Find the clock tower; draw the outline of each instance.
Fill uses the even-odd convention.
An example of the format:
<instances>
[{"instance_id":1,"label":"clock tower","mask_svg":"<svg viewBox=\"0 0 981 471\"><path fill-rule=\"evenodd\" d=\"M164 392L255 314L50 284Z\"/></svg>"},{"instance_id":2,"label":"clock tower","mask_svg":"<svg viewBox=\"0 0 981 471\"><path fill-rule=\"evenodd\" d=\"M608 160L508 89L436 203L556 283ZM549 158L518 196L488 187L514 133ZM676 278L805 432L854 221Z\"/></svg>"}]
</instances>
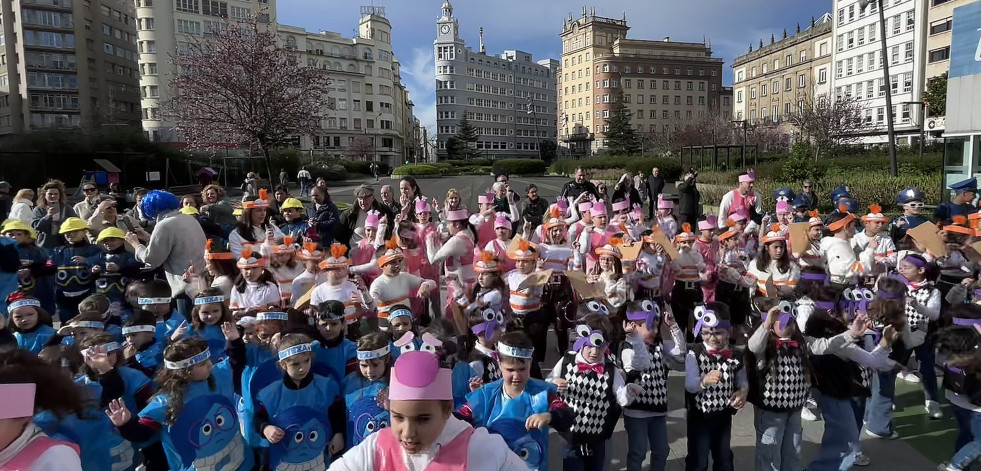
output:
<instances>
[{"instance_id":1,"label":"clock tower","mask_svg":"<svg viewBox=\"0 0 981 471\"><path fill-rule=\"evenodd\" d=\"M442 7L442 15L437 21L437 38L436 42L455 42L458 38L458 22L453 16L453 7L449 0L446 0Z\"/></svg>"}]
</instances>

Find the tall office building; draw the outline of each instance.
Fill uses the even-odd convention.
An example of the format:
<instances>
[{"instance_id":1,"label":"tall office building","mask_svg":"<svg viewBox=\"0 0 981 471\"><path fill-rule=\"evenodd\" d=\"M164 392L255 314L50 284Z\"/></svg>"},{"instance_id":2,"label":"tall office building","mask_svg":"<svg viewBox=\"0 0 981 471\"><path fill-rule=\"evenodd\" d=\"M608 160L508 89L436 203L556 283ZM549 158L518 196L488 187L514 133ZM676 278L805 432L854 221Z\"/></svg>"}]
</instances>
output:
<instances>
[{"instance_id":1,"label":"tall office building","mask_svg":"<svg viewBox=\"0 0 981 471\"><path fill-rule=\"evenodd\" d=\"M84 128L92 129L104 126L139 126L139 97L136 44L135 13L132 2L106 0L0 0L0 135L15 134L44 129Z\"/></svg>"},{"instance_id":2,"label":"tall office building","mask_svg":"<svg viewBox=\"0 0 981 471\"><path fill-rule=\"evenodd\" d=\"M971 3L975 0L928 0L927 23L928 27L926 43L926 57L925 84L932 78L938 77L949 71L950 65L952 20L954 8ZM931 114L928 109L924 124L924 131L933 137L939 137L946 128L945 116Z\"/></svg>"},{"instance_id":3,"label":"tall office building","mask_svg":"<svg viewBox=\"0 0 981 471\"><path fill-rule=\"evenodd\" d=\"M870 131L860 142L867 144L886 142L886 113L893 112L897 142L901 144L911 144L918 136L922 113L921 103L924 88L926 36L927 28L916 25L924 25L927 17L926 1L920 0L902 0L884 1L885 31L880 28L878 2L873 2L865 9L860 8L859 0L834 0L833 50L832 57L834 74L832 80L834 97L851 97L861 100L863 118ZM883 61L889 61L890 77L887 84L883 76ZM886 110L885 93L891 93L893 110ZM886 40L886 58L881 53L881 43Z\"/></svg>"},{"instance_id":4,"label":"tall office building","mask_svg":"<svg viewBox=\"0 0 981 471\"><path fill-rule=\"evenodd\" d=\"M458 133L460 120L466 115L469 122L477 129L479 136L476 146L477 152L490 158L505 157L538 157L540 140L555 139L556 113L556 72L558 61L551 59L535 61L531 54L516 50L507 50L496 56L487 54L483 43L481 27L479 51L475 52L468 47L460 34L458 20L453 17L453 7L448 0L442 5L442 15L437 21L437 36L434 42L435 54L437 129L437 153L439 158L447 158L446 141Z\"/></svg>"},{"instance_id":5,"label":"tall office building","mask_svg":"<svg viewBox=\"0 0 981 471\"><path fill-rule=\"evenodd\" d=\"M774 124L785 127L790 116L803 110L808 103L828 93L830 87L832 39L832 16L827 13L802 30L735 58L732 65L734 90L733 119L744 120L752 124Z\"/></svg>"},{"instance_id":6,"label":"tall office building","mask_svg":"<svg viewBox=\"0 0 981 471\"><path fill-rule=\"evenodd\" d=\"M727 117L731 112L731 89L722 88L722 73L723 59L712 57L711 46L705 42L695 43L671 41L667 36L662 40L627 39L629 27L626 20L601 17L584 7L580 17L576 18L570 13L560 34L562 41L561 69L558 79L560 117L558 124L560 145L568 147L575 156L607 148L604 137L607 127L607 122L620 94L633 116L632 124L639 133L672 133L683 125L714 113Z\"/></svg>"}]
</instances>

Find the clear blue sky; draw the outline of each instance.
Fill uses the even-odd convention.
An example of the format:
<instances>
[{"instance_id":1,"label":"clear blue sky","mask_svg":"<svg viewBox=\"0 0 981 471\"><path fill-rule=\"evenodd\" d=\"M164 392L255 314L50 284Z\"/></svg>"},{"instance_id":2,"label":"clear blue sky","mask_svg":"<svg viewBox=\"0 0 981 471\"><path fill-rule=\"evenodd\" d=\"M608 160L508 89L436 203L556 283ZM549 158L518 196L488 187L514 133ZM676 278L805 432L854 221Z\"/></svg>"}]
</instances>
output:
<instances>
[{"instance_id":1,"label":"clear blue sky","mask_svg":"<svg viewBox=\"0 0 981 471\"><path fill-rule=\"evenodd\" d=\"M625 14L630 28L628 37L642 39L660 39L666 36L678 41L701 42L704 36L712 44L714 55L726 61L724 81L727 85L732 82L731 65L733 57L746 53L751 42L756 48L761 38L767 44L772 33L779 39L784 28L792 35L798 22L806 29L812 16L817 17L832 9L832 0L607 0L585 5L596 10L597 15L620 18ZM532 53L536 59L559 58L561 51L560 33L563 21L571 11L576 18L581 15L583 3L566 0L451 0L460 23L461 35L470 47L477 48L478 27L483 27L485 44L489 53L496 54L506 49L517 49ZM433 57L433 41L436 35L436 22L443 0L394 0L387 2L375 0L375 6L385 6L388 18L392 24L394 52L402 65L403 79L416 106L416 114L432 133L435 124L435 87ZM317 0L277 0L279 23L306 28L310 31L329 30L351 38L355 33L360 15L360 5L371 5L371 0L350 2Z\"/></svg>"}]
</instances>

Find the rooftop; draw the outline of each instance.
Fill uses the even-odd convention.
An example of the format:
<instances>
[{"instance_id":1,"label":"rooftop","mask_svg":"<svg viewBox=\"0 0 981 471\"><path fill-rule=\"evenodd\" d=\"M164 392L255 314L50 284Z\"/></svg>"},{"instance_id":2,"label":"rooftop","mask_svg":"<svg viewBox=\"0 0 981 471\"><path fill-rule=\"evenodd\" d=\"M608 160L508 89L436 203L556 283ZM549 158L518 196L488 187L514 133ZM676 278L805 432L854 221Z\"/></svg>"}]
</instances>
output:
<instances>
[{"instance_id":1,"label":"rooftop","mask_svg":"<svg viewBox=\"0 0 981 471\"><path fill-rule=\"evenodd\" d=\"M750 52L734 59L732 67L736 67L784 49L826 34L830 34L832 30L832 17L829 12L814 20L812 24L805 29L793 35L777 40L771 35L771 43L753 51L753 45L750 45Z\"/></svg>"}]
</instances>

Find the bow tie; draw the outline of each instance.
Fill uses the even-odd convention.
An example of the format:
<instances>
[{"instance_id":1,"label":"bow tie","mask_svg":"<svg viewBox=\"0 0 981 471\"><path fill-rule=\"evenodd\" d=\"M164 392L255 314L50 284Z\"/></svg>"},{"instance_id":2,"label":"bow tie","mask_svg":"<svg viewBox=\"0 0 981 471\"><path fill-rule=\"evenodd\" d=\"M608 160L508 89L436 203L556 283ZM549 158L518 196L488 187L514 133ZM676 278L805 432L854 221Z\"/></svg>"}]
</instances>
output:
<instances>
[{"instance_id":1,"label":"bow tie","mask_svg":"<svg viewBox=\"0 0 981 471\"><path fill-rule=\"evenodd\" d=\"M777 348L780 348L784 346L787 346L795 348L799 347L799 345L798 341L794 340L789 340L777 339L776 344Z\"/></svg>"},{"instance_id":2,"label":"bow tie","mask_svg":"<svg viewBox=\"0 0 981 471\"><path fill-rule=\"evenodd\" d=\"M728 359L732 359L732 350L730 349L718 350L710 350L712 349L708 350L708 354L714 356L722 356Z\"/></svg>"},{"instance_id":3,"label":"bow tie","mask_svg":"<svg viewBox=\"0 0 981 471\"><path fill-rule=\"evenodd\" d=\"M497 361L499 361L499 356L498 352L490 352L489 356L494 360Z\"/></svg>"},{"instance_id":4,"label":"bow tie","mask_svg":"<svg viewBox=\"0 0 981 471\"><path fill-rule=\"evenodd\" d=\"M581 362L577 362L577 369L578 373L587 373L591 371L595 372L597 375L601 375L605 373L605 368L603 364L590 364Z\"/></svg>"}]
</instances>

